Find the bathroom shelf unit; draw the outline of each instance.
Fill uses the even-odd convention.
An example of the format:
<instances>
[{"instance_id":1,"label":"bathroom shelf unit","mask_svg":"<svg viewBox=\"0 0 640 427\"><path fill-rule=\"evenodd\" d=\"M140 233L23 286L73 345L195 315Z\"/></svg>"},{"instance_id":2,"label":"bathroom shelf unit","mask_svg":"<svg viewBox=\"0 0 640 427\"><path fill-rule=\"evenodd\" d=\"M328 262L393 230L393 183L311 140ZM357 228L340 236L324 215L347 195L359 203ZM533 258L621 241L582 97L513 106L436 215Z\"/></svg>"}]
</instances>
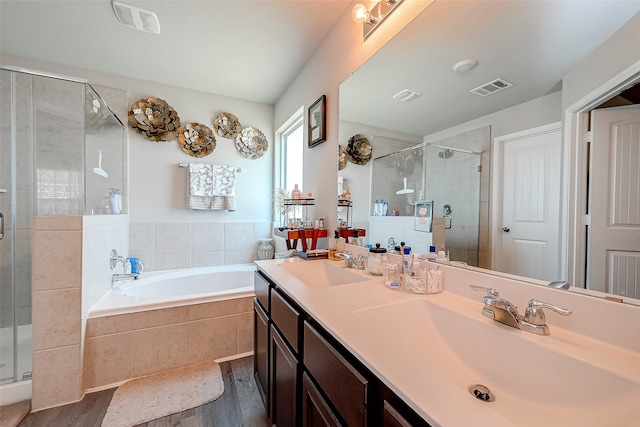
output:
<instances>
[{"instance_id":1,"label":"bathroom shelf unit","mask_svg":"<svg viewBox=\"0 0 640 427\"><path fill-rule=\"evenodd\" d=\"M284 206L287 207L285 220L282 226L289 229L300 229L305 228L304 221L309 220L307 210L308 206L315 206L315 198L304 198L292 198L284 199Z\"/></svg>"},{"instance_id":2,"label":"bathroom shelf unit","mask_svg":"<svg viewBox=\"0 0 640 427\"><path fill-rule=\"evenodd\" d=\"M317 245L317 240L320 238L326 238L328 234L326 229L300 229L274 228L274 235L285 239L288 250L297 248L297 241L301 240L302 250L305 252L309 250L315 250Z\"/></svg>"},{"instance_id":3,"label":"bathroom shelf unit","mask_svg":"<svg viewBox=\"0 0 640 427\"><path fill-rule=\"evenodd\" d=\"M353 203L350 199L338 199L337 205L338 219L338 224L339 228L351 228L351 223Z\"/></svg>"}]
</instances>

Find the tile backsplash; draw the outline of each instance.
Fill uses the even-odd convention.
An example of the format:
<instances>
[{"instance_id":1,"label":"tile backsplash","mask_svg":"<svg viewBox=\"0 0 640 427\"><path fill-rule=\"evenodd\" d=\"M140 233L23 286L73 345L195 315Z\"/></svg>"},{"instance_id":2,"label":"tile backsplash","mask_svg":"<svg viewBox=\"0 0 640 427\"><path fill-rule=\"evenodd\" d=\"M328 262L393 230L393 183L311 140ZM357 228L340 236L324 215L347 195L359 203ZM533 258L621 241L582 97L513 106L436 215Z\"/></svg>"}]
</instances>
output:
<instances>
[{"instance_id":1,"label":"tile backsplash","mask_svg":"<svg viewBox=\"0 0 640 427\"><path fill-rule=\"evenodd\" d=\"M249 263L256 259L256 252L259 239L272 237L272 222L215 222L205 223L129 223L129 256L140 258L145 267L145 271L189 268L196 267Z\"/></svg>"}]
</instances>

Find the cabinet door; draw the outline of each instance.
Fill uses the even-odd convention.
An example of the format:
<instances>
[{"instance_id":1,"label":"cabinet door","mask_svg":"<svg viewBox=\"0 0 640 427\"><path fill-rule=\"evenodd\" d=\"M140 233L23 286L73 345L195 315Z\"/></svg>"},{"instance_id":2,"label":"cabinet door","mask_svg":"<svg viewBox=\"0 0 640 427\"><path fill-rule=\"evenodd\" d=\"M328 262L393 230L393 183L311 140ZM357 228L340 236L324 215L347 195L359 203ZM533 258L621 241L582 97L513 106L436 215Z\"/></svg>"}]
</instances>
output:
<instances>
[{"instance_id":1,"label":"cabinet door","mask_svg":"<svg viewBox=\"0 0 640 427\"><path fill-rule=\"evenodd\" d=\"M254 376L258 390L269 415L269 400L267 392L269 385L268 377L269 367L268 361L269 353L268 349L269 343L269 321L267 316L257 299L254 299Z\"/></svg>"},{"instance_id":2,"label":"cabinet door","mask_svg":"<svg viewBox=\"0 0 640 427\"><path fill-rule=\"evenodd\" d=\"M339 427L340 423L328 404L319 392L307 374L303 372L302 385L302 427Z\"/></svg>"},{"instance_id":3,"label":"cabinet door","mask_svg":"<svg viewBox=\"0 0 640 427\"><path fill-rule=\"evenodd\" d=\"M336 411L346 424L353 427L363 427L368 426L367 412L369 393L369 381L348 361L340 354L339 350L323 337L312 325L304 321L304 365L310 374Z\"/></svg>"},{"instance_id":4,"label":"cabinet door","mask_svg":"<svg viewBox=\"0 0 640 427\"><path fill-rule=\"evenodd\" d=\"M271 365L270 386L271 417L273 426L282 427L294 427L298 426L298 420L299 382L300 365L294 354L287 345L278 331L271 325L271 340L270 361Z\"/></svg>"},{"instance_id":5,"label":"cabinet door","mask_svg":"<svg viewBox=\"0 0 640 427\"><path fill-rule=\"evenodd\" d=\"M383 427L411 427L411 425L389 402L385 400L383 407Z\"/></svg>"},{"instance_id":6,"label":"cabinet door","mask_svg":"<svg viewBox=\"0 0 640 427\"><path fill-rule=\"evenodd\" d=\"M389 390L385 388L382 393L387 396L383 399L382 412L382 427L431 427L428 423L418 415L394 394Z\"/></svg>"}]
</instances>

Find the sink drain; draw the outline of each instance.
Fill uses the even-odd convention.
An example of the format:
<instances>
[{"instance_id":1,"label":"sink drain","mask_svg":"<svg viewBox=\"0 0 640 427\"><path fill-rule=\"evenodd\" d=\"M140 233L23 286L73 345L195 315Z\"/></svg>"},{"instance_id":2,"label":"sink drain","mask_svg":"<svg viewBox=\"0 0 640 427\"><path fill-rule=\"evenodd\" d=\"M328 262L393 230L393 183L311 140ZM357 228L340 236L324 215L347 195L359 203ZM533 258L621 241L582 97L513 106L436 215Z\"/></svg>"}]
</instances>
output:
<instances>
[{"instance_id":1,"label":"sink drain","mask_svg":"<svg viewBox=\"0 0 640 427\"><path fill-rule=\"evenodd\" d=\"M490 402L495 400L495 396L491 393L489 388L481 384L475 384L468 389L474 397L478 399L486 402Z\"/></svg>"}]
</instances>

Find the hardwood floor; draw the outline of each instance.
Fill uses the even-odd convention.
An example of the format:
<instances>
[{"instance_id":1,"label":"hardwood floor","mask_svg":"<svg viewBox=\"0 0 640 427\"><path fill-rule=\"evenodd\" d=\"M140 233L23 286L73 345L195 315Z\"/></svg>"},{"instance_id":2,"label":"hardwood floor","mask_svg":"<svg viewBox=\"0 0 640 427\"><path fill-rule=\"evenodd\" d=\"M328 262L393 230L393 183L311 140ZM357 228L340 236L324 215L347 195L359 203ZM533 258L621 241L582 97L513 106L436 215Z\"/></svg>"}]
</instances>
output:
<instances>
[{"instance_id":1,"label":"hardwood floor","mask_svg":"<svg viewBox=\"0 0 640 427\"><path fill-rule=\"evenodd\" d=\"M224 384L224 393L216 400L207 404L142 424L139 427L199 427L203 426L246 427L266 427L270 425L253 376L253 356L220 363ZM100 427L103 418L115 389L111 389L89 394L82 401L75 403L30 414L17 426L22 427Z\"/></svg>"}]
</instances>

